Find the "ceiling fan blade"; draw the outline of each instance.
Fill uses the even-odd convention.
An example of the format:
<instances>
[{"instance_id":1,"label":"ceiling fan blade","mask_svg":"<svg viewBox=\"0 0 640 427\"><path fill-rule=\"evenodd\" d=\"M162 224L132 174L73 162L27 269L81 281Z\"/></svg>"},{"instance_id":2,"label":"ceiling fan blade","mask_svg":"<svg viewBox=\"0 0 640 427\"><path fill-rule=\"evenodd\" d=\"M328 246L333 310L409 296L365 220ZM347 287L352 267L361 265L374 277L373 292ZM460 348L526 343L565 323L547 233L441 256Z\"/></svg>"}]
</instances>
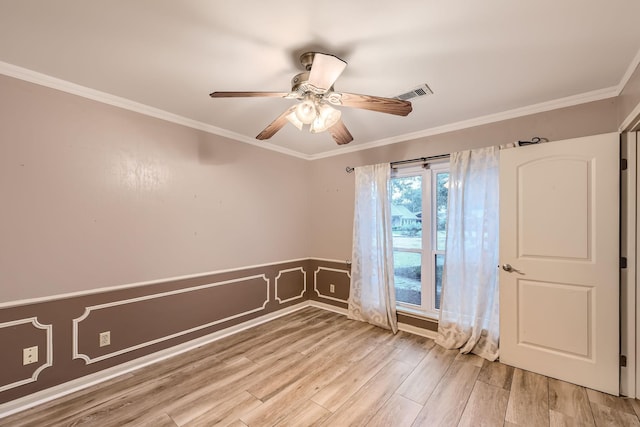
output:
<instances>
[{"instance_id":1,"label":"ceiling fan blade","mask_svg":"<svg viewBox=\"0 0 640 427\"><path fill-rule=\"evenodd\" d=\"M347 93L340 93L337 99L328 98L329 102L347 107L363 109L402 116L407 116L412 110L412 104L408 101L401 100L397 99Z\"/></svg>"},{"instance_id":2,"label":"ceiling fan blade","mask_svg":"<svg viewBox=\"0 0 640 427\"><path fill-rule=\"evenodd\" d=\"M262 131L256 136L256 139L261 140L269 139L285 125L288 121L287 116L294 111L297 106L296 104L288 109L283 113L279 116Z\"/></svg>"},{"instance_id":3,"label":"ceiling fan blade","mask_svg":"<svg viewBox=\"0 0 640 427\"><path fill-rule=\"evenodd\" d=\"M246 97L285 97L290 93L286 92L239 92L221 91L211 92L210 97L215 98L223 98Z\"/></svg>"},{"instance_id":4,"label":"ceiling fan blade","mask_svg":"<svg viewBox=\"0 0 640 427\"><path fill-rule=\"evenodd\" d=\"M318 88L325 90L329 90L346 67L347 63L336 56L319 53L315 53L314 56L311 70L309 76L308 83L309 83Z\"/></svg>"},{"instance_id":5,"label":"ceiling fan blade","mask_svg":"<svg viewBox=\"0 0 640 427\"><path fill-rule=\"evenodd\" d=\"M335 141L338 145L343 145L348 143L352 141L353 137L340 118L337 123L328 129L328 130Z\"/></svg>"}]
</instances>

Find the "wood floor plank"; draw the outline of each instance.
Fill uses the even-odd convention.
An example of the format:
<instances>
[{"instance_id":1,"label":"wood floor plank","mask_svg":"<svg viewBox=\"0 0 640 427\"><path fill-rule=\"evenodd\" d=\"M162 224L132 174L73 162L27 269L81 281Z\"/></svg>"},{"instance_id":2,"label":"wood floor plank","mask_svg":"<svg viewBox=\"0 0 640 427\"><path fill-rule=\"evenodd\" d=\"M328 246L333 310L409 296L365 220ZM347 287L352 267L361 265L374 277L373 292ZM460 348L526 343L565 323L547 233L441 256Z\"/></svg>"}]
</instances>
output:
<instances>
[{"instance_id":1,"label":"wood floor plank","mask_svg":"<svg viewBox=\"0 0 640 427\"><path fill-rule=\"evenodd\" d=\"M366 427L387 427L392 426L396 427L411 426L423 406L398 394L394 394L368 422Z\"/></svg>"},{"instance_id":2,"label":"wood floor plank","mask_svg":"<svg viewBox=\"0 0 640 427\"><path fill-rule=\"evenodd\" d=\"M239 393L231 396L224 400L215 399L210 402L208 411L201 413L196 418L186 417L182 416L178 417L171 415L179 426L192 427L202 427L225 426L264 404L245 390Z\"/></svg>"},{"instance_id":3,"label":"wood floor plank","mask_svg":"<svg viewBox=\"0 0 640 427\"><path fill-rule=\"evenodd\" d=\"M417 417L414 425L419 426L433 426L457 425L461 417L478 376L481 368L470 363L458 361L451 364L450 368L442 378Z\"/></svg>"},{"instance_id":4,"label":"wood floor plank","mask_svg":"<svg viewBox=\"0 0 640 427\"><path fill-rule=\"evenodd\" d=\"M402 351L392 346L384 345L376 351L373 352L356 364L343 375L338 378L316 393L311 400L333 412L354 394L389 362L389 360L399 354Z\"/></svg>"},{"instance_id":5,"label":"wood floor plank","mask_svg":"<svg viewBox=\"0 0 640 427\"><path fill-rule=\"evenodd\" d=\"M549 410L555 412L552 420L550 420L551 425L557 424L562 419L563 424L574 422L580 425L591 426L595 426L594 419L591 410L587 393L585 388L559 380L550 378L548 381L549 385ZM561 418L558 413L563 415Z\"/></svg>"},{"instance_id":6,"label":"wood floor plank","mask_svg":"<svg viewBox=\"0 0 640 427\"><path fill-rule=\"evenodd\" d=\"M340 331L344 331L344 327L339 324L329 322L325 322L316 329L315 333L306 332L303 336L299 337L287 345L288 349L292 351L300 352L300 353L319 341L330 335ZM256 359L257 363L261 363L261 359Z\"/></svg>"},{"instance_id":7,"label":"wood floor plank","mask_svg":"<svg viewBox=\"0 0 640 427\"><path fill-rule=\"evenodd\" d=\"M593 402L590 403L595 422L597 426L615 426L636 427L640 426L640 422L637 416L621 410L618 410L609 406L608 406Z\"/></svg>"},{"instance_id":8,"label":"wood floor plank","mask_svg":"<svg viewBox=\"0 0 640 427\"><path fill-rule=\"evenodd\" d=\"M407 379L400 387L398 391L399 394L420 404L424 405L451 364L458 353L456 350L448 350L436 344L427 354Z\"/></svg>"},{"instance_id":9,"label":"wood floor plank","mask_svg":"<svg viewBox=\"0 0 640 427\"><path fill-rule=\"evenodd\" d=\"M461 362L469 363L475 366L482 368L486 360L482 358L481 357L471 353L463 354L464 353L458 353L455 358L454 362L462 361Z\"/></svg>"},{"instance_id":10,"label":"wood floor plank","mask_svg":"<svg viewBox=\"0 0 640 427\"><path fill-rule=\"evenodd\" d=\"M488 384L480 381L476 381L474 387L460 420L458 427L491 427L500 425L504 422L509 396L509 391L497 386Z\"/></svg>"},{"instance_id":11,"label":"wood floor plank","mask_svg":"<svg viewBox=\"0 0 640 427\"><path fill-rule=\"evenodd\" d=\"M166 414L161 414L153 417L147 420L142 420L133 422L129 424L132 427L179 427L170 416Z\"/></svg>"},{"instance_id":12,"label":"wood floor plank","mask_svg":"<svg viewBox=\"0 0 640 427\"><path fill-rule=\"evenodd\" d=\"M372 340L368 335L372 333L377 329L375 326L361 322L357 322L350 325L345 325L343 331L339 330L318 341L300 352L303 354L308 355L316 352L320 350L333 350L333 347L337 346L336 342L344 339L355 340L366 339L367 341Z\"/></svg>"},{"instance_id":13,"label":"wood floor plank","mask_svg":"<svg viewBox=\"0 0 640 427\"><path fill-rule=\"evenodd\" d=\"M611 395L601 392L590 389L587 389L587 395L590 402L596 403L600 405L608 407L618 411L627 413L631 414L635 414L633 406L630 400L625 398L620 397Z\"/></svg>"},{"instance_id":14,"label":"wood floor plank","mask_svg":"<svg viewBox=\"0 0 640 427\"><path fill-rule=\"evenodd\" d=\"M193 390L198 391L204 386L210 383L216 383L220 387L224 387L250 375L255 372L258 366L247 359L245 363L238 362L231 364L219 363L202 370L195 372L191 370L154 381L149 381L133 389L126 395L84 412L63 421L76 426L88 425L115 426L125 425L154 412L164 412L172 404L183 399L194 399Z\"/></svg>"},{"instance_id":15,"label":"wood floor plank","mask_svg":"<svg viewBox=\"0 0 640 427\"><path fill-rule=\"evenodd\" d=\"M497 386L509 391L511 387L514 369L513 367L497 362L491 362L487 360L484 360L478 380L488 384Z\"/></svg>"},{"instance_id":16,"label":"wood floor plank","mask_svg":"<svg viewBox=\"0 0 640 427\"><path fill-rule=\"evenodd\" d=\"M386 365L368 382L362 387L324 422L322 426L348 426L352 427L361 426L366 426L369 421L395 392L397 388L406 378L414 367L403 362L396 360L392 360Z\"/></svg>"},{"instance_id":17,"label":"wood floor plank","mask_svg":"<svg viewBox=\"0 0 640 427\"><path fill-rule=\"evenodd\" d=\"M519 369L515 369L513 377L505 421L520 426L548 426L550 422L549 419L549 403L548 378L541 375Z\"/></svg>"},{"instance_id":18,"label":"wood floor plank","mask_svg":"<svg viewBox=\"0 0 640 427\"><path fill-rule=\"evenodd\" d=\"M636 415L637 416L640 418L640 400L631 398L628 399L633 408Z\"/></svg>"},{"instance_id":19,"label":"wood floor plank","mask_svg":"<svg viewBox=\"0 0 640 427\"><path fill-rule=\"evenodd\" d=\"M291 410L281 421L274 425L274 427L290 427L305 426L307 427L320 426L324 420L331 415L330 411L310 400L306 400Z\"/></svg>"},{"instance_id":20,"label":"wood floor plank","mask_svg":"<svg viewBox=\"0 0 640 427\"><path fill-rule=\"evenodd\" d=\"M185 423L190 420L195 418L210 410L212 402L219 405L227 399L231 395L244 391L253 386L256 382L269 379L278 376L280 372L285 371L296 365L300 361L303 356L298 353L291 353L277 360L271 365L266 367L260 366L248 375L231 377L216 381L210 381L205 385L200 387L182 398L172 400L165 406L165 410L175 419L181 423Z\"/></svg>"},{"instance_id":21,"label":"wood floor plank","mask_svg":"<svg viewBox=\"0 0 640 427\"><path fill-rule=\"evenodd\" d=\"M362 345L370 351L372 350L359 340L348 340L348 335L338 339L337 337L334 342L338 345L329 345L310 354L288 368L283 369L276 375L270 375L257 382L248 389L250 393L264 401L269 400L289 385L299 380L315 369L333 361L335 359L346 362L345 358L348 353L353 352L357 353Z\"/></svg>"},{"instance_id":22,"label":"wood floor plank","mask_svg":"<svg viewBox=\"0 0 640 427\"><path fill-rule=\"evenodd\" d=\"M398 335L402 334L406 337L400 342L394 342L393 345L401 349L400 353L397 357L397 359L409 364L416 366L421 362L429 351L436 344L433 340L428 338L403 332L399 332Z\"/></svg>"},{"instance_id":23,"label":"wood floor plank","mask_svg":"<svg viewBox=\"0 0 640 427\"><path fill-rule=\"evenodd\" d=\"M290 346L307 337L310 335L313 336L326 330L328 326L323 323L310 326L299 324L293 327L281 330L282 335L277 337L273 337L267 342L257 346L253 346L242 353L243 356L257 363L275 353L282 351L283 349L287 350Z\"/></svg>"},{"instance_id":24,"label":"wood floor plank","mask_svg":"<svg viewBox=\"0 0 640 427\"><path fill-rule=\"evenodd\" d=\"M348 363L337 361L330 357L326 357L320 360L316 367L306 375L287 385L257 409L239 419L252 427L266 426L270 426L284 419L290 411L301 403L307 400L320 389L328 384L336 378L344 374L350 366Z\"/></svg>"}]
</instances>

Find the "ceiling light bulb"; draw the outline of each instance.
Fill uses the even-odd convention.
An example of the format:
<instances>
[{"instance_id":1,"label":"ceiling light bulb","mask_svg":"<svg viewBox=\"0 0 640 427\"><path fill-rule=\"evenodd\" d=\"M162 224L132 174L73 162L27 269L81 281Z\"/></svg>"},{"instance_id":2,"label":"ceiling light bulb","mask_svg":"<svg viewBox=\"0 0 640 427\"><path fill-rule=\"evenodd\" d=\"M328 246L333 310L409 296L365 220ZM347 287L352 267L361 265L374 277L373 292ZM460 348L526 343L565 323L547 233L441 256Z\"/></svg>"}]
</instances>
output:
<instances>
[{"instance_id":1,"label":"ceiling light bulb","mask_svg":"<svg viewBox=\"0 0 640 427\"><path fill-rule=\"evenodd\" d=\"M317 114L315 106L313 101L309 99L306 99L300 103L295 110L295 115L302 123L307 124L311 124L314 120Z\"/></svg>"},{"instance_id":2,"label":"ceiling light bulb","mask_svg":"<svg viewBox=\"0 0 640 427\"><path fill-rule=\"evenodd\" d=\"M334 108L326 104L321 104L318 108L318 114L317 116L311 125L310 132L315 133L323 132L331 127L337 123L340 119L341 115L341 111Z\"/></svg>"}]
</instances>

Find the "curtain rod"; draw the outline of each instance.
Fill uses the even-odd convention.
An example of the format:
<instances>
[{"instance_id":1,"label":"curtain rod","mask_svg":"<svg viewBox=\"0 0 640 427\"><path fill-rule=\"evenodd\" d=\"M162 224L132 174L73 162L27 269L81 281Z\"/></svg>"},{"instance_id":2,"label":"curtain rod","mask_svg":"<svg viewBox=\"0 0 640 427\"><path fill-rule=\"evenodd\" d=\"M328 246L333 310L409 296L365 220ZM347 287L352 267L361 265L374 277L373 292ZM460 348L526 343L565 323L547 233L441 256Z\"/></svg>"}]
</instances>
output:
<instances>
[{"instance_id":1,"label":"curtain rod","mask_svg":"<svg viewBox=\"0 0 640 427\"><path fill-rule=\"evenodd\" d=\"M390 167L392 168L395 166L400 165L420 162L425 163L431 160L449 158L451 154L443 154L426 157L422 157L413 159L405 160L390 162ZM529 141L518 141L518 146L522 146L536 144L543 142L548 142L549 140L543 137L534 137ZM347 173L352 173L356 168L348 166L345 169Z\"/></svg>"},{"instance_id":2,"label":"curtain rod","mask_svg":"<svg viewBox=\"0 0 640 427\"><path fill-rule=\"evenodd\" d=\"M390 167L393 168L396 166L405 164L416 163L420 162L425 163L431 160L450 158L450 154L440 154L442 155L437 155L426 157L422 157L413 159L405 160L390 162ZM345 169L347 173L352 173L356 168L347 166Z\"/></svg>"}]
</instances>

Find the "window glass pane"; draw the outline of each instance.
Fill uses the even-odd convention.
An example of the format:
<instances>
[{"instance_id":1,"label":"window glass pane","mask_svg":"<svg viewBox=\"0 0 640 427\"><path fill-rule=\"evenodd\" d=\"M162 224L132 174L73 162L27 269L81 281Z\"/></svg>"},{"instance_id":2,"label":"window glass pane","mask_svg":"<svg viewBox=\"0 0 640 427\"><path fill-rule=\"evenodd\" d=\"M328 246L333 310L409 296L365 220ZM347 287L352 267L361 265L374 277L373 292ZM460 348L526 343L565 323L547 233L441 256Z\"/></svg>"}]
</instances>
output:
<instances>
[{"instance_id":1,"label":"window glass pane","mask_svg":"<svg viewBox=\"0 0 640 427\"><path fill-rule=\"evenodd\" d=\"M414 249L422 249L422 176L410 176L408 177L400 177L391 179L391 207L393 238L393 244L394 248Z\"/></svg>"},{"instance_id":2,"label":"window glass pane","mask_svg":"<svg viewBox=\"0 0 640 427\"><path fill-rule=\"evenodd\" d=\"M447 209L448 196L449 172L441 172L436 174L436 207L435 211L436 219L436 250L440 251L445 250L446 240L446 231Z\"/></svg>"},{"instance_id":3,"label":"window glass pane","mask_svg":"<svg viewBox=\"0 0 640 427\"><path fill-rule=\"evenodd\" d=\"M394 277L397 301L417 305L421 305L421 292L422 288L421 279L421 254L412 252L394 251Z\"/></svg>"},{"instance_id":4,"label":"window glass pane","mask_svg":"<svg viewBox=\"0 0 640 427\"><path fill-rule=\"evenodd\" d=\"M444 254L435 254L435 296L434 300L435 304L435 309L440 309L440 304L442 292L442 279L444 263Z\"/></svg>"}]
</instances>

